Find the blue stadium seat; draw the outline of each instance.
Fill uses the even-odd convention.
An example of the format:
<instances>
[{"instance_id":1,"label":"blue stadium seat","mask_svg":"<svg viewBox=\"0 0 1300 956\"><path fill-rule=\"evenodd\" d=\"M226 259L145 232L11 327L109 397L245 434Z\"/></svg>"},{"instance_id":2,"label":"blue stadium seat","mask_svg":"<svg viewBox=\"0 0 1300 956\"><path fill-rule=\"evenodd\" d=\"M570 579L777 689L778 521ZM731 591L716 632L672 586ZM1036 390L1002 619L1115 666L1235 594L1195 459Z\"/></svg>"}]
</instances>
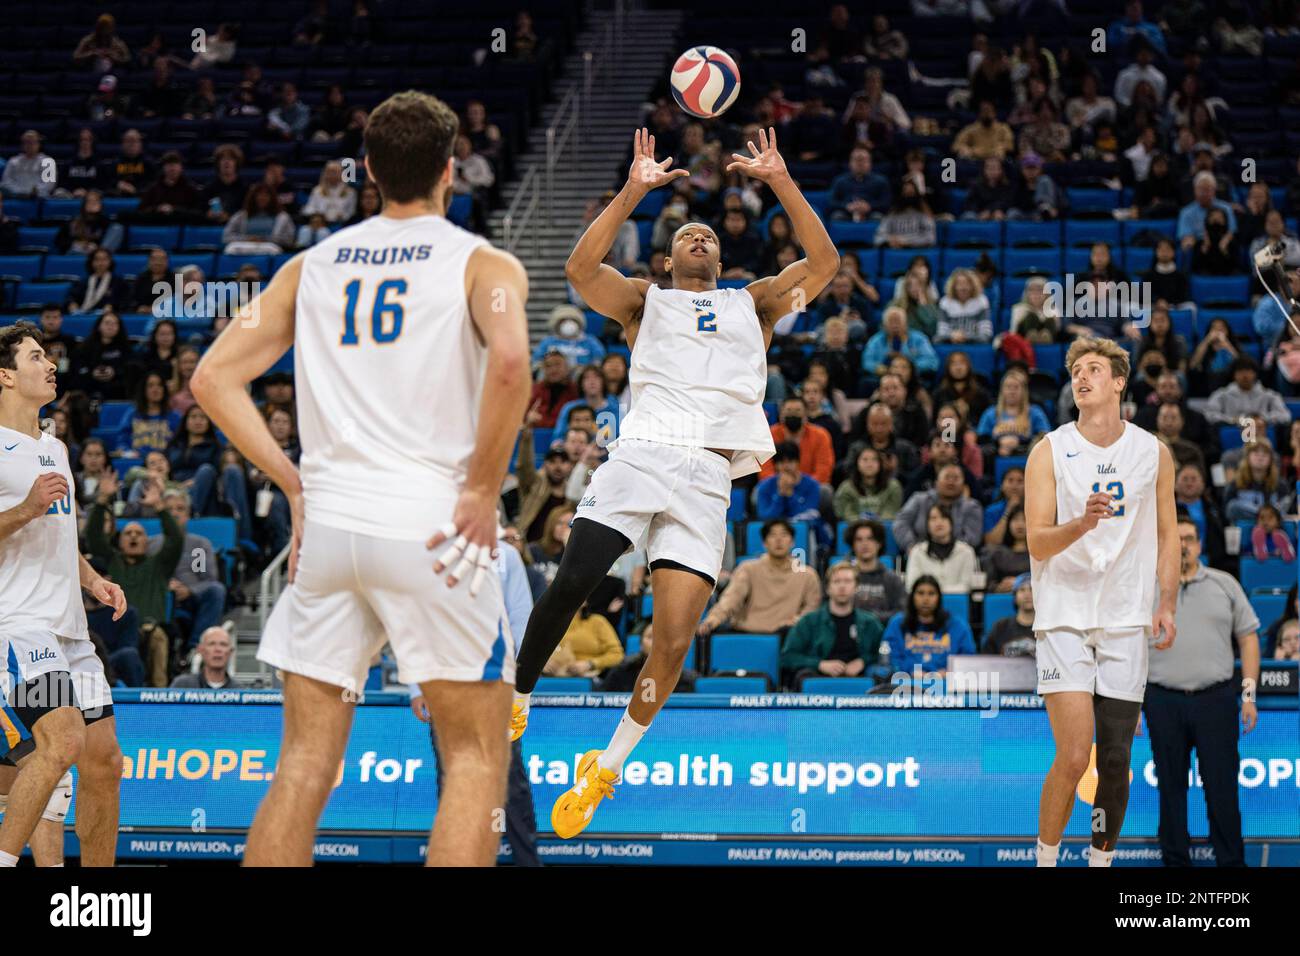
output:
<instances>
[{"instance_id":1,"label":"blue stadium seat","mask_svg":"<svg viewBox=\"0 0 1300 956\"><path fill-rule=\"evenodd\" d=\"M1061 252L1059 248L1035 248L1033 249L1009 249L1004 252L1004 272L1010 276L1026 276L1035 274L1056 277L1061 271Z\"/></svg>"},{"instance_id":2,"label":"blue stadium seat","mask_svg":"<svg viewBox=\"0 0 1300 956\"><path fill-rule=\"evenodd\" d=\"M945 245L950 248L958 247L998 248L1002 243L1002 222L994 220L955 220L947 225L947 237Z\"/></svg>"},{"instance_id":3,"label":"blue stadium seat","mask_svg":"<svg viewBox=\"0 0 1300 956\"><path fill-rule=\"evenodd\" d=\"M1210 276L1193 274L1190 278L1191 293L1193 300L1202 306L1221 305L1231 305L1244 307L1249 305L1250 286L1248 277L1244 275L1238 276Z\"/></svg>"},{"instance_id":4,"label":"blue stadium seat","mask_svg":"<svg viewBox=\"0 0 1300 956\"><path fill-rule=\"evenodd\" d=\"M187 525L189 532L207 538L218 551L235 551L238 546L237 522L234 518L217 516L211 517L193 517Z\"/></svg>"},{"instance_id":5,"label":"blue stadium seat","mask_svg":"<svg viewBox=\"0 0 1300 956\"><path fill-rule=\"evenodd\" d=\"M763 410L769 425L775 424L779 413L779 405L775 402L763 402Z\"/></svg>"},{"instance_id":6,"label":"blue stadium seat","mask_svg":"<svg viewBox=\"0 0 1300 956\"><path fill-rule=\"evenodd\" d=\"M984 631L985 635L996 621L1015 615L1014 596L1012 592L985 593L983 611ZM988 582L993 585L998 582Z\"/></svg>"},{"instance_id":7,"label":"blue stadium seat","mask_svg":"<svg viewBox=\"0 0 1300 956\"><path fill-rule=\"evenodd\" d=\"M22 254L18 255L6 255L0 256L0 280L23 281L34 281L40 277L42 268L42 256L35 254Z\"/></svg>"},{"instance_id":8,"label":"blue stadium seat","mask_svg":"<svg viewBox=\"0 0 1300 956\"><path fill-rule=\"evenodd\" d=\"M1067 187L1067 194L1071 214L1075 215L1094 214L1110 214L1119 206L1120 194L1119 190L1075 187Z\"/></svg>"},{"instance_id":9,"label":"blue stadium seat","mask_svg":"<svg viewBox=\"0 0 1300 956\"><path fill-rule=\"evenodd\" d=\"M64 277L70 277L77 279L84 277L86 273L86 255L81 253L72 254L49 254L45 256L43 275L45 279L56 279Z\"/></svg>"},{"instance_id":10,"label":"blue stadium seat","mask_svg":"<svg viewBox=\"0 0 1300 956\"><path fill-rule=\"evenodd\" d=\"M215 273L215 278L222 278L235 275L243 264L250 263L256 266L263 275L268 274L270 265L270 256L266 255L240 254L223 254L217 257Z\"/></svg>"},{"instance_id":11,"label":"blue stadium seat","mask_svg":"<svg viewBox=\"0 0 1300 956\"><path fill-rule=\"evenodd\" d=\"M188 249L201 249L218 250L224 247L223 236L223 227L219 226L193 225L185 225L181 234L181 248Z\"/></svg>"},{"instance_id":12,"label":"blue stadium seat","mask_svg":"<svg viewBox=\"0 0 1300 956\"><path fill-rule=\"evenodd\" d=\"M592 692L593 682L590 677L552 677L544 676L538 679L534 689L534 694L540 695L557 694L580 694Z\"/></svg>"},{"instance_id":13,"label":"blue stadium seat","mask_svg":"<svg viewBox=\"0 0 1300 956\"><path fill-rule=\"evenodd\" d=\"M882 254L880 272L884 275L892 277L899 276L905 273L911 261L918 255L924 256L929 262L932 275L939 276L940 250L936 248L923 248L883 249Z\"/></svg>"},{"instance_id":14,"label":"blue stadium seat","mask_svg":"<svg viewBox=\"0 0 1300 956\"><path fill-rule=\"evenodd\" d=\"M854 244L871 245L874 241L875 234L878 228L879 220L867 220L860 222L854 222L838 220L832 220L828 225L828 233L832 241L838 245L843 244Z\"/></svg>"},{"instance_id":15,"label":"blue stadium seat","mask_svg":"<svg viewBox=\"0 0 1300 956\"><path fill-rule=\"evenodd\" d=\"M36 283L24 282L18 285L13 297L13 305L19 309L28 308L37 308L49 303L65 304L70 295L73 283L65 281Z\"/></svg>"},{"instance_id":16,"label":"blue stadium seat","mask_svg":"<svg viewBox=\"0 0 1300 956\"><path fill-rule=\"evenodd\" d=\"M870 692L875 683L871 678L857 677L816 677L805 679L802 685L802 693L813 695L839 696L856 695L864 695Z\"/></svg>"},{"instance_id":17,"label":"blue stadium seat","mask_svg":"<svg viewBox=\"0 0 1300 956\"><path fill-rule=\"evenodd\" d=\"M752 671L766 674L773 683L779 681L779 637L775 634L714 634L710 644L710 664L712 673L731 671Z\"/></svg>"},{"instance_id":18,"label":"blue stadium seat","mask_svg":"<svg viewBox=\"0 0 1300 956\"><path fill-rule=\"evenodd\" d=\"M18 231L19 249L25 251L37 251L47 252L55 247L58 238L59 226L21 226ZM5 209L7 215L9 204L7 201Z\"/></svg>"},{"instance_id":19,"label":"blue stadium seat","mask_svg":"<svg viewBox=\"0 0 1300 956\"><path fill-rule=\"evenodd\" d=\"M743 489L733 489L731 492L730 503L727 513L727 522L744 521L747 516L747 492Z\"/></svg>"},{"instance_id":20,"label":"blue stadium seat","mask_svg":"<svg viewBox=\"0 0 1300 956\"><path fill-rule=\"evenodd\" d=\"M453 197L448 208L447 217L451 222L463 227L467 224L472 207L472 197L466 194L458 194Z\"/></svg>"},{"instance_id":21,"label":"blue stadium seat","mask_svg":"<svg viewBox=\"0 0 1300 956\"><path fill-rule=\"evenodd\" d=\"M1185 309L1170 309L1170 315L1172 327L1175 334L1182 335L1189 345L1197 341L1199 337L1196 328L1196 318L1198 311L1193 308Z\"/></svg>"},{"instance_id":22,"label":"blue stadium seat","mask_svg":"<svg viewBox=\"0 0 1300 956\"><path fill-rule=\"evenodd\" d=\"M62 333L78 338L84 338L89 335L99 317L99 313L93 312L89 313L69 313L64 315L62 326Z\"/></svg>"},{"instance_id":23,"label":"blue stadium seat","mask_svg":"<svg viewBox=\"0 0 1300 956\"><path fill-rule=\"evenodd\" d=\"M108 401L102 403L99 410L99 423L92 431L92 435L107 439L116 438L126 427L133 414L134 403L125 401Z\"/></svg>"},{"instance_id":24,"label":"blue stadium seat","mask_svg":"<svg viewBox=\"0 0 1300 956\"><path fill-rule=\"evenodd\" d=\"M971 367L974 372L983 376L990 382L994 382L995 353L991 345L974 343L962 343L958 344L936 344L934 348L939 360L940 369L943 368L949 354L959 351L966 353L970 361Z\"/></svg>"},{"instance_id":25,"label":"blue stadium seat","mask_svg":"<svg viewBox=\"0 0 1300 956\"><path fill-rule=\"evenodd\" d=\"M995 486L1000 488L1003 477L1010 468L1018 468L1025 469L1028 457L1022 456L1002 456L1000 455L995 457Z\"/></svg>"},{"instance_id":26,"label":"blue stadium seat","mask_svg":"<svg viewBox=\"0 0 1300 956\"><path fill-rule=\"evenodd\" d=\"M694 692L702 694L747 695L767 693L768 683L764 677L700 677L695 681Z\"/></svg>"},{"instance_id":27,"label":"blue stadium seat","mask_svg":"<svg viewBox=\"0 0 1300 956\"><path fill-rule=\"evenodd\" d=\"M1201 307L1195 312L1196 338L1197 342L1205 336L1212 321L1218 318L1224 319L1238 339L1255 340L1257 337L1254 329L1252 311L1248 309L1214 308Z\"/></svg>"},{"instance_id":28,"label":"blue stadium seat","mask_svg":"<svg viewBox=\"0 0 1300 956\"><path fill-rule=\"evenodd\" d=\"M1177 224L1175 219L1162 219L1142 220L1127 220L1122 223L1123 244L1127 245L1154 246L1155 242L1153 237L1160 236L1175 238Z\"/></svg>"},{"instance_id":29,"label":"blue stadium seat","mask_svg":"<svg viewBox=\"0 0 1300 956\"><path fill-rule=\"evenodd\" d=\"M114 271L118 276L133 279L142 272L146 271L148 266L148 253L125 253L114 256Z\"/></svg>"},{"instance_id":30,"label":"blue stadium seat","mask_svg":"<svg viewBox=\"0 0 1300 956\"><path fill-rule=\"evenodd\" d=\"M1285 562L1275 559L1260 562L1249 556L1242 556L1240 563L1240 578L1242 586L1248 595L1260 589L1276 589L1287 590L1297 583L1297 562Z\"/></svg>"},{"instance_id":31,"label":"blue stadium seat","mask_svg":"<svg viewBox=\"0 0 1300 956\"><path fill-rule=\"evenodd\" d=\"M1124 249L1122 266L1133 278L1151 269L1154 262L1154 247L1143 247L1135 246Z\"/></svg>"},{"instance_id":32,"label":"blue stadium seat","mask_svg":"<svg viewBox=\"0 0 1300 956\"><path fill-rule=\"evenodd\" d=\"M637 655L640 651L641 634L631 634L627 639L625 652L628 657ZM685 656L683 665L684 669L695 669L697 640L693 639ZM649 614L643 616L649 617Z\"/></svg>"},{"instance_id":33,"label":"blue stadium seat","mask_svg":"<svg viewBox=\"0 0 1300 956\"><path fill-rule=\"evenodd\" d=\"M128 248L146 250L157 247L170 251L180 247L181 226L173 225L130 225L127 242Z\"/></svg>"},{"instance_id":34,"label":"blue stadium seat","mask_svg":"<svg viewBox=\"0 0 1300 956\"><path fill-rule=\"evenodd\" d=\"M140 200L136 197L105 197L103 201L103 209L105 214L112 218L120 218L124 213L133 212L137 209Z\"/></svg>"},{"instance_id":35,"label":"blue stadium seat","mask_svg":"<svg viewBox=\"0 0 1300 956\"><path fill-rule=\"evenodd\" d=\"M1114 254L1121 241L1120 222L1112 220L1066 220L1064 224L1064 243L1071 248L1082 245L1090 246L1098 242L1109 243Z\"/></svg>"},{"instance_id":36,"label":"blue stadium seat","mask_svg":"<svg viewBox=\"0 0 1300 956\"><path fill-rule=\"evenodd\" d=\"M41 211L41 218L45 220L69 220L75 218L79 213L83 200L78 198L47 198L42 202Z\"/></svg>"},{"instance_id":37,"label":"blue stadium seat","mask_svg":"<svg viewBox=\"0 0 1300 956\"><path fill-rule=\"evenodd\" d=\"M1286 611L1286 594L1257 594L1249 596L1250 603L1260 622L1259 632L1262 638L1264 634Z\"/></svg>"},{"instance_id":38,"label":"blue stadium seat","mask_svg":"<svg viewBox=\"0 0 1300 956\"><path fill-rule=\"evenodd\" d=\"M1064 375L1065 346L1056 342L1051 344L1034 344L1034 348L1036 364L1036 370L1045 372L1053 376L1057 381L1061 381Z\"/></svg>"},{"instance_id":39,"label":"blue stadium seat","mask_svg":"<svg viewBox=\"0 0 1300 956\"><path fill-rule=\"evenodd\" d=\"M950 614L963 620L969 621L969 595L965 593L943 593L942 598L942 605Z\"/></svg>"},{"instance_id":40,"label":"blue stadium seat","mask_svg":"<svg viewBox=\"0 0 1300 956\"><path fill-rule=\"evenodd\" d=\"M954 269L961 268L973 269L982 256L988 256L1001 269L1002 253L1000 249L965 248L946 248L942 250L940 276L948 276Z\"/></svg>"},{"instance_id":41,"label":"blue stadium seat","mask_svg":"<svg viewBox=\"0 0 1300 956\"><path fill-rule=\"evenodd\" d=\"M669 190L657 189L646 194L632 212L632 218L637 219L647 218L652 220L656 219L666 204L669 193Z\"/></svg>"},{"instance_id":42,"label":"blue stadium seat","mask_svg":"<svg viewBox=\"0 0 1300 956\"><path fill-rule=\"evenodd\" d=\"M1016 248L1027 246L1057 246L1061 243L1062 231L1060 222L1038 222L1023 220L1012 220L1005 223L1005 242L1007 247Z\"/></svg>"},{"instance_id":43,"label":"blue stadium seat","mask_svg":"<svg viewBox=\"0 0 1300 956\"><path fill-rule=\"evenodd\" d=\"M1087 274L1091 269L1090 257L1090 247L1072 247L1064 250L1063 259L1063 273Z\"/></svg>"},{"instance_id":44,"label":"blue stadium seat","mask_svg":"<svg viewBox=\"0 0 1300 956\"><path fill-rule=\"evenodd\" d=\"M765 522L756 520L747 522L746 531L744 556L760 555L764 553L762 538L762 529ZM806 563L809 551L810 523L805 521L791 522L795 530L795 550L802 549Z\"/></svg>"},{"instance_id":45,"label":"blue stadium seat","mask_svg":"<svg viewBox=\"0 0 1300 956\"><path fill-rule=\"evenodd\" d=\"M39 201L31 199L18 199L6 197L4 204L5 215L25 223L37 219L39 215Z\"/></svg>"}]
</instances>

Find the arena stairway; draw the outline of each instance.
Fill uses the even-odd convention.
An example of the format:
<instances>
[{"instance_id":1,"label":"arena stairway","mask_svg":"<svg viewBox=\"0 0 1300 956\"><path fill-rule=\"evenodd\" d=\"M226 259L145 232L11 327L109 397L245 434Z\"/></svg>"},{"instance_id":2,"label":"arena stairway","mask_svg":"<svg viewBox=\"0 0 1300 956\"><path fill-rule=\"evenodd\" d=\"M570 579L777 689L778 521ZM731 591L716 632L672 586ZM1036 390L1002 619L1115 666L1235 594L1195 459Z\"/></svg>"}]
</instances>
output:
<instances>
[{"instance_id":1,"label":"arena stairway","mask_svg":"<svg viewBox=\"0 0 1300 956\"><path fill-rule=\"evenodd\" d=\"M535 342L550 331L545 327L551 309L568 301L564 264L579 234L587 202L608 188L617 188L626 172L626 160L647 90L653 86L661 71L668 71L674 54L682 11L662 10L626 10L622 18L623 44L616 54L603 49L608 30L615 22L615 13L609 9L592 12L587 27L576 39L574 53L567 58L555 89L555 99L543 109L542 121L533 127L520 161L520 178L504 187L501 206L490 216L491 235L498 245L502 242L503 220L532 164L545 176L547 129L554 124L559 106L572 88L583 89L585 51L610 59L593 85L586 134L567 149L553 176L554 222L548 225L540 214L528 229L540 229L540 252L534 252L532 231L527 231L515 251L528 271L530 283L528 312L531 338Z\"/></svg>"}]
</instances>

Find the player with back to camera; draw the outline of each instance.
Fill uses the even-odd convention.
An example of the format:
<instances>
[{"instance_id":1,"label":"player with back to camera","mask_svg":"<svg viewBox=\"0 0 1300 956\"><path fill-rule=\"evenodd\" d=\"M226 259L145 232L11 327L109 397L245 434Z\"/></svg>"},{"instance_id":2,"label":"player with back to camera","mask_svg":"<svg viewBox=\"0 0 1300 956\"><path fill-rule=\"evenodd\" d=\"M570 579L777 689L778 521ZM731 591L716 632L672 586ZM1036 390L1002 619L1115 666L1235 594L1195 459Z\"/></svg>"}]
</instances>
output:
<instances>
[{"instance_id":1,"label":"player with back to camera","mask_svg":"<svg viewBox=\"0 0 1300 956\"><path fill-rule=\"evenodd\" d=\"M666 290L602 264L621 226L647 192L689 174L654 160L654 138L644 128L635 134L634 159L620 194L587 229L568 260L565 273L588 305L623 326L631 350L631 407L607 461L597 469L578 509L557 575L532 614L519 655L511 737L516 740L526 729L531 691L577 611L621 554L645 537L654 594L654 643L628 707L606 749L588 751L578 763L573 787L561 795L551 812L554 831L565 839L587 827L600 801L612 793L625 761L677 683L685 657L720 570L732 478L755 472L775 451L762 405L767 375L766 353L777 322L816 298L839 269L839 256L821 221L790 176L776 145L775 130L759 131L759 145L749 142L750 156L734 155L729 167L768 184L792 221L797 240L808 254L775 276L758 279L739 289L718 289L722 267L717 234L702 222L685 223L674 232L665 266L674 288Z\"/></svg>"},{"instance_id":2,"label":"player with back to camera","mask_svg":"<svg viewBox=\"0 0 1300 956\"><path fill-rule=\"evenodd\" d=\"M1065 358L1079 419L1055 429L1034 447L1027 462L1025 500L1035 620L1038 693L1044 697L1055 743L1055 758L1041 790L1037 865L1056 866L1061 837L1068 822L1080 782L1090 767L1094 733L1096 778L1089 866L1110 866L1128 803L1131 749L1147 681L1148 641L1159 651L1173 645L1180 561L1172 454L1153 435L1122 419L1119 409L1130 371L1127 352L1110 339L1083 337L1072 343Z\"/></svg>"},{"instance_id":3,"label":"player with back to camera","mask_svg":"<svg viewBox=\"0 0 1300 956\"><path fill-rule=\"evenodd\" d=\"M309 865L316 827L343 759L355 708L372 657L387 640L396 655L401 682L419 685L436 726L445 783L426 857L426 865L492 865L499 845L491 811L503 805L508 757L507 732L515 656L498 577L490 571L497 540L497 500L529 391L529 348L525 314L527 278L517 259L445 219L452 181L457 114L435 97L411 91L392 95L375 109L365 132L366 171L385 199L382 212L321 241L280 268L269 286L225 329L194 372L192 393L230 440L283 490L290 502L293 522L288 586L269 620L257 657L284 672L284 729L278 769L250 830L244 862L249 865ZM286 457L245 389L293 346L302 472ZM435 562L427 551L455 539Z\"/></svg>"},{"instance_id":4,"label":"player with back to camera","mask_svg":"<svg viewBox=\"0 0 1300 956\"><path fill-rule=\"evenodd\" d=\"M126 613L126 599L120 587L99 575L79 552L73 478L65 444L40 428L39 411L56 397L56 370L40 343L41 331L27 322L0 328L0 546L0 749L0 761L19 768L1 773L0 867L13 866L29 839L37 865L62 865L63 822L72 799L71 765L79 767L77 826L82 866L113 866L116 852L122 760L117 738L111 690L89 634L81 588L114 609L114 620Z\"/></svg>"}]
</instances>

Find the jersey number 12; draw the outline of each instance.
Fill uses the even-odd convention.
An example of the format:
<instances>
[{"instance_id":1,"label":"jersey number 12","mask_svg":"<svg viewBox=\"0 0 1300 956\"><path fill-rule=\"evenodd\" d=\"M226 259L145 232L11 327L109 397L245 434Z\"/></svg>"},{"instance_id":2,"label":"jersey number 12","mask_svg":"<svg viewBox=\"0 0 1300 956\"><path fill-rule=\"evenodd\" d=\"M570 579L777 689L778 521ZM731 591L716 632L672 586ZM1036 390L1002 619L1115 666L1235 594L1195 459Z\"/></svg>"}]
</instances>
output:
<instances>
[{"instance_id":1,"label":"jersey number 12","mask_svg":"<svg viewBox=\"0 0 1300 956\"><path fill-rule=\"evenodd\" d=\"M1111 482L1106 484L1105 489L1106 493L1112 495L1113 501L1122 501L1124 494L1122 482ZM1120 517L1124 515L1125 508L1122 504L1114 507L1113 517ZM1092 492L1095 494L1101 492L1101 484L1097 482L1092 485Z\"/></svg>"},{"instance_id":2,"label":"jersey number 12","mask_svg":"<svg viewBox=\"0 0 1300 956\"><path fill-rule=\"evenodd\" d=\"M385 344L392 342L401 334L404 315L403 305L399 302L388 302L388 295L390 291L401 297L407 290L406 279L386 279L379 283L374 296L371 318L371 336L376 343ZM359 344L356 320L356 313L361 291L362 279L352 279L345 288L345 307L342 333L339 345L354 346Z\"/></svg>"}]
</instances>

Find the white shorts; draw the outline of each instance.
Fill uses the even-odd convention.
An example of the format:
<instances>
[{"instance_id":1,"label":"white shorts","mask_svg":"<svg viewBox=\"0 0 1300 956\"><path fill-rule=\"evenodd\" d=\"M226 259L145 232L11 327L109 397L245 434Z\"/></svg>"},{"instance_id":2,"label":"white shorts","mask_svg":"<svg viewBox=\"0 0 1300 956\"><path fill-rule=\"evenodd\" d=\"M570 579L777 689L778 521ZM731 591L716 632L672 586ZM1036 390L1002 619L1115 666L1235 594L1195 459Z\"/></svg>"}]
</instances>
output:
<instances>
[{"instance_id":1,"label":"white shorts","mask_svg":"<svg viewBox=\"0 0 1300 956\"><path fill-rule=\"evenodd\" d=\"M666 559L717 580L726 544L726 515L731 495L730 461L718 454L704 449L623 438L614 447L608 460L597 468L576 511L576 518L587 518L617 530L631 540L633 548L640 548L644 537L648 563Z\"/></svg>"},{"instance_id":2,"label":"white shorts","mask_svg":"<svg viewBox=\"0 0 1300 956\"><path fill-rule=\"evenodd\" d=\"M1037 689L1039 695L1070 691L1081 691L1100 696L1138 702L1143 701L1148 671L1148 645L1151 635L1150 627L1081 630L1064 628L1036 632L1036 663L1039 675Z\"/></svg>"},{"instance_id":3,"label":"white shorts","mask_svg":"<svg viewBox=\"0 0 1300 956\"><path fill-rule=\"evenodd\" d=\"M47 673L62 671L69 673L79 709L88 720L103 716L103 711L113 704L112 692L101 661L91 640L86 636L67 638L47 632L27 632L0 637L0 657L6 664L0 672L0 699L7 700L16 687Z\"/></svg>"},{"instance_id":4,"label":"white shorts","mask_svg":"<svg viewBox=\"0 0 1300 956\"><path fill-rule=\"evenodd\" d=\"M432 564L446 547L430 552L423 542L377 538L319 524L306 520L295 582L281 595L269 619L257 655L259 660L284 671L309 677L361 693L374 655L388 642L397 658L399 681L409 684L433 680L472 681L500 680L513 685L516 648L505 613L500 578L491 565L484 574L476 598L469 595L472 574L450 589L445 581L450 569L435 575Z\"/></svg>"}]
</instances>

